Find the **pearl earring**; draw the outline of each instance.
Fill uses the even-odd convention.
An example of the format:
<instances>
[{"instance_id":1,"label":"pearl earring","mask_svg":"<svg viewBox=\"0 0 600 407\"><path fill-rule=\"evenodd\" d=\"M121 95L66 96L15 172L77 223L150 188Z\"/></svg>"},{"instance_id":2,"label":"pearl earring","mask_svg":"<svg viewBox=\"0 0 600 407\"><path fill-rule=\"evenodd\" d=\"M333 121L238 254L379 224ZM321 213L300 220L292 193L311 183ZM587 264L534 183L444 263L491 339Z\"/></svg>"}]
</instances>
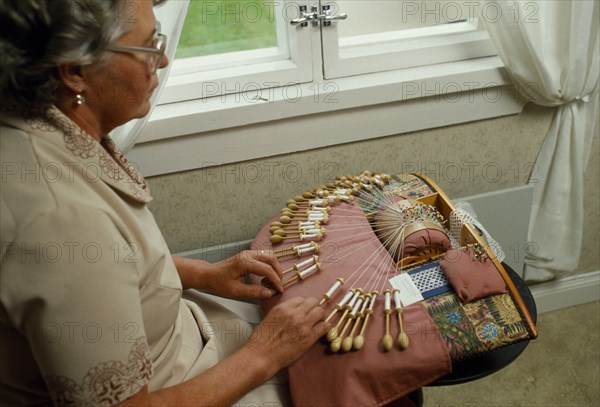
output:
<instances>
[{"instance_id":1,"label":"pearl earring","mask_svg":"<svg viewBox=\"0 0 600 407\"><path fill-rule=\"evenodd\" d=\"M79 94L76 94L74 99L74 103L79 106L84 104L86 101L83 95Z\"/></svg>"}]
</instances>

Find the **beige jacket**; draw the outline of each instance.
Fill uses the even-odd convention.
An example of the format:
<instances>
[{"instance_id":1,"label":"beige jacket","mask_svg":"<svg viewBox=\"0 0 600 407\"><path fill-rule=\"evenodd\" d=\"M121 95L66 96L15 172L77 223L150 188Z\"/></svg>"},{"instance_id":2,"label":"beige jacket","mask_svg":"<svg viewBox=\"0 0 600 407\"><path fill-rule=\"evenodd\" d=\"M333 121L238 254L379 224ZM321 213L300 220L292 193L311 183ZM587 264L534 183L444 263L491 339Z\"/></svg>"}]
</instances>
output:
<instances>
[{"instance_id":1,"label":"beige jacket","mask_svg":"<svg viewBox=\"0 0 600 407\"><path fill-rule=\"evenodd\" d=\"M207 322L206 316L196 304L182 299L182 287L168 248L146 204L151 198L146 182L109 139L100 144L54 107L45 121L2 112L0 119L0 397L2 404L19 405L53 401L57 404L111 405L124 400L147 384L151 390L179 383L213 365L225 354L212 338L218 326ZM210 328L203 339L200 330L203 324ZM211 343L202 354L203 342Z\"/></svg>"},{"instance_id":2,"label":"beige jacket","mask_svg":"<svg viewBox=\"0 0 600 407\"><path fill-rule=\"evenodd\" d=\"M152 199L146 182L109 139L100 144L54 107L46 120L28 118L14 113L0 112L0 400L4 406L45 403L51 400L57 405L113 405L126 399L148 384L149 391L178 384L201 373L232 353L245 343L261 316L256 305L221 299L190 290L182 300L182 287L169 250L146 204ZM287 385L279 376L242 398L237 406L262 405L276 406L289 403Z\"/></svg>"}]
</instances>

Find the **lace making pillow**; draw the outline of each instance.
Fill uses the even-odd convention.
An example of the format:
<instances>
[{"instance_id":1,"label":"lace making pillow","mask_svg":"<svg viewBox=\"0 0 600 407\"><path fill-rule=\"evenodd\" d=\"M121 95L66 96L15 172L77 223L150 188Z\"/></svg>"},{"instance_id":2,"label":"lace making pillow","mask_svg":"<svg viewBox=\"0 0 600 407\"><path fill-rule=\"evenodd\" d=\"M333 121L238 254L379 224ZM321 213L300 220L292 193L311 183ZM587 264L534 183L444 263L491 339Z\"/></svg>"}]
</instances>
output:
<instances>
[{"instance_id":1,"label":"lace making pillow","mask_svg":"<svg viewBox=\"0 0 600 407\"><path fill-rule=\"evenodd\" d=\"M438 248L444 252L451 249L451 244L446 234L443 230L443 228L434 224L428 225L423 223L422 226L413 233L409 234L404 240L402 246L403 254L396 257L401 258L412 255L417 252L422 248L427 247L431 248L432 247Z\"/></svg>"},{"instance_id":2,"label":"lace making pillow","mask_svg":"<svg viewBox=\"0 0 600 407\"><path fill-rule=\"evenodd\" d=\"M506 285L493 263L481 248L470 247L468 248L463 248L447 251L440 263L440 265L458 296L463 304L471 302L492 295L506 293L507 291Z\"/></svg>"}]
</instances>

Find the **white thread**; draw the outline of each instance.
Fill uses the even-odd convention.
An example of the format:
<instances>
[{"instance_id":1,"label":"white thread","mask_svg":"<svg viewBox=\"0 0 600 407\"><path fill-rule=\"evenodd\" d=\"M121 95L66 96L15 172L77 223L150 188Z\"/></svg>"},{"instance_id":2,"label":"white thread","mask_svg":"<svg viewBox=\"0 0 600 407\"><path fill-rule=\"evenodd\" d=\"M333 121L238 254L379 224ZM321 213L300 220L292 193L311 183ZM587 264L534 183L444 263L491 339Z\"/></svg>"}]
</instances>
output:
<instances>
[{"instance_id":1,"label":"white thread","mask_svg":"<svg viewBox=\"0 0 600 407\"><path fill-rule=\"evenodd\" d=\"M351 309L353 307L355 303L358 299L361 293L362 292L358 289L357 289L354 294L352 298L348 304L348 305Z\"/></svg>"},{"instance_id":2,"label":"white thread","mask_svg":"<svg viewBox=\"0 0 600 407\"><path fill-rule=\"evenodd\" d=\"M299 269L304 267L315 263L315 257L312 257L297 264L296 265L297 269Z\"/></svg>"},{"instance_id":3,"label":"white thread","mask_svg":"<svg viewBox=\"0 0 600 407\"><path fill-rule=\"evenodd\" d=\"M387 290L384 294L384 306L385 310L391 310L391 293L388 291Z\"/></svg>"},{"instance_id":4,"label":"white thread","mask_svg":"<svg viewBox=\"0 0 600 407\"><path fill-rule=\"evenodd\" d=\"M346 293L346 294L340 302L339 301L337 305L339 308L343 308L350 300L353 296L354 294L355 293L351 290Z\"/></svg>"},{"instance_id":5,"label":"white thread","mask_svg":"<svg viewBox=\"0 0 600 407\"><path fill-rule=\"evenodd\" d=\"M402 308L402 304L400 298L400 291L396 289L396 290L393 291L394 301L395 305L395 309L398 310Z\"/></svg>"},{"instance_id":6,"label":"white thread","mask_svg":"<svg viewBox=\"0 0 600 407\"><path fill-rule=\"evenodd\" d=\"M377 295L373 293L372 294L371 300L369 306L368 310L373 311L374 307L375 304L377 299Z\"/></svg>"},{"instance_id":7,"label":"white thread","mask_svg":"<svg viewBox=\"0 0 600 407\"><path fill-rule=\"evenodd\" d=\"M325 295L327 299L328 298L331 298L340 287L341 287L342 283L339 279L330 287L330 288Z\"/></svg>"},{"instance_id":8,"label":"white thread","mask_svg":"<svg viewBox=\"0 0 600 407\"><path fill-rule=\"evenodd\" d=\"M318 266L319 265L315 264L314 265L307 269L299 273L300 280L301 279L303 279L314 272L318 270Z\"/></svg>"},{"instance_id":9,"label":"white thread","mask_svg":"<svg viewBox=\"0 0 600 407\"><path fill-rule=\"evenodd\" d=\"M354 306L350 314L352 317L356 317L356 315L362 304L363 300L360 298L359 298L354 305Z\"/></svg>"}]
</instances>

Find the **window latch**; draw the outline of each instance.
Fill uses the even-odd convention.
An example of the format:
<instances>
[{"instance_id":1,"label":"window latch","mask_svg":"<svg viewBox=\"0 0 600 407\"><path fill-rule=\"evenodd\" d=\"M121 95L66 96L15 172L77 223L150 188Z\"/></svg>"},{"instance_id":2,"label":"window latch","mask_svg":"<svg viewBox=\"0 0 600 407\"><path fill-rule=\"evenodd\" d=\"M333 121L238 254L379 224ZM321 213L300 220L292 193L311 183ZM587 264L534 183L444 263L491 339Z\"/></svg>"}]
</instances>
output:
<instances>
[{"instance_id":1,"label":"window latch","mask_svg":"<svg viewBox=\"0 0 600 407\"><path fill-rule=\"evenodd\" d=\"M300 6L299 8L300 16L290 21L290 25L305 27L311 22L313 26L318 26L321 21L324 26L330 26L332 22L336 22L347 19L347 14L343 13L338 15L334 15L330 5L325 5L322 7L322 11L320 14L317 6L312 6L310 12L307 11L307 6Z\"/></svg>"}]
</instances>

